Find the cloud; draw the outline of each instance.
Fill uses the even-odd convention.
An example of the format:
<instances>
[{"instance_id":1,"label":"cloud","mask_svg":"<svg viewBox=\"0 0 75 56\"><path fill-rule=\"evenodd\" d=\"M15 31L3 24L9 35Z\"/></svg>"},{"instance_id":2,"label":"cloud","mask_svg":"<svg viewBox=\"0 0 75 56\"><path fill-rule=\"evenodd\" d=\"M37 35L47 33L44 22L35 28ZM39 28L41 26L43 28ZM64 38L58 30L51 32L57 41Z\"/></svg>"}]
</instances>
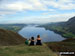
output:
<instances>
[{"instance_id":1,"label":"cloud","mask_svg":"<svg viewBox=\"0 0 75 56\"><path fill-rule=\"evenodd\" d=\"M75 0L57 0L57 1L56 0L28 0L27 2L26 0L16 0L17 1L11 2L9 0L7 0L8 2L6 2L6 3L5 2L3 4L2 3L0 7L4 9L8 9L8 10L18 10L18 11L22 11L22 10L48 10L49 8L48 8L48 5L49 7L52 6L59 9L64 9L65 8L65 9L69 9L70 8L70 9L75 9L74 6L75 6ZM3 0L4 2L5 0ZM5 4L4 4L5 3Z\"/></svg>"},{"instance_id":2,"label":"cloud","mask_svg":"<svg viewBox=\"0 0 75 56\"><path fill-rule=\"evenodd\" d=\"M0 19L2 19L4 17L0 15Z\"/></svg>"},{"instance_id":3,"label":"cloud","mask_svg":"<svg viewBox=\"0 0 75 56\"><path fill-rule=\"evenodd\" d=\"M62 10L70 10L75 9L75 0L56 0L58 1L54 0L10 0L12 1L8 0L7 1L5 0L1 0L0 7L0 9L7 10L16 11L14 12L21 11L29 11L27 10L36 11L54 11L56 10L50 7L52 7ZM4 13L3 11L2 15ZM12 14L12 12L9 13ZM7 14L10 12L6 11L9 12ZM6 14L6 13L5 12L5 14Z\"/></svg>"},{"instance_id":4,"label":"cloud","mask_svg":"<svg viewBox=\"0 0 75 56\"><path fill-rule=\"evenodd\" d=\"M55 22L66 21L70 19L71 17L75 16L75 13L70 13L72 14L67 13L65 14L61 14L49 15L43 15L38 17L34 16L26 17L19 19L21 18L16 19L12 19L0 20L0 24L1 23L3 22L4 24L9 23L42 23L40 24L46 23Z\"/></svg>"},{"instance_id":5,"label":"cloud","mask_svg":"<svg viewBox=\"0 0 75 56\"><path fill-rule=\"evenodd\" d=\"M71 17L75 16L75 13L71 13L71 14L67 13L66 14L42 15L42 16L37 17L37 18L36 17L30 17L30 19L32 18L33 22L37 23L60 22L60 21L66 21L69 20ZM35 19L36 18L36 19ZM31 21L32 22L32 21Z\"/></svg>"},{"instance_id":6,"label":"cloud","mask_svg":"<svg viewBox=\"0 0 75 56\"><path fill-rule=\"evenodd\" d=\"M66 21L70 19L71 17L75 16L75 13L67 14L69 13L65 14L61 14L49 15L43 15L36 18L36 16L26 17L19 19L7 20L5 23L43 23L41 24L46 23L55 22ZM7 21L8 21L9 22L7 22Z\"/></svg>"},{"instance_id":7,"label":"cloud","mask_svg":"<svg viewBox=\"0 0 75 56\"><path fill-rule=\"evenodd\" d=\"M0 15L2 16L3 15L15 14L17 13L13 11L0 11Z\"/></svg>"},{"instance_id":8,"label":"cloud","mask_svg":"<svg viewBox=\"0 0 75 56\"><path fill-rule=\"evenodd\" d=\"M72 3L66 5L62 5L61 4L60 9L65 10L70 10L75 9L75 4L70 4Z\"/></svg>"},{"instance_id":9,"label":"cloud","mask_svg":"<svg viewBox=\"0 0 75 56\"><path fill-rule=\"evenodd\" d=\"M46 5L51 6L58 9L63 10L70 10L75 9L75 0L56 0L58 1L52 0L45 0L42 2Z\"/></svg>"},{"instance_id":10,"label":"cloud","mask_svg":"<svg viewBox=\"0 0 75 56\"><path fill-rule=\"evenodd\" d=\"M33 12L33 15L26 17L26 13L25 15L25 18L23 18L24 16L22 17L21 15L21 17L17 15L18 16L14 16L18 19L13 20L15 19L9 20L6 19L6 22L4 19L4 23L9 23L18 22L16 23L20 22L24 22L22 23L27 22L25 23L30 22L30 23L34 22L37 23L35 22L40 23L54 22L61 21L67 21L70 17L75 16L75 13L73 13L72 12L73 10L75 12L75 0L0 0L0 16L1 14L0 18L6 17L9 18L11 17L7 15L14 14L16 14L18 12L27 12L27 14L32 14ZM36 13L37 11L36 15L34 15L36 10ZM67 11L71 12L70 13L65 12ZM60 12L62 14L57 14ZM19 19L19 17L21 18L23 19ZM19 15L21 14L19 13L18 13ZM39 15L37 15L38 12ZM12 16L13 18L15 17L13 16ZM61 12L64 11L63 13ZM2 16L5 15L7 16ZM30 11L32 12L29 12Z\"/></svg>"},{"instance_id":11,"label":"cloud","mask_svg":"<svg viewBox=\"0 0 75 56\"><path fill-rule=\"evenodd\" d=\"M18 1L11 3L2 4L0 8L4 9L13 10L19 11L26 10L46 10L46 7L39 1L41 0L32 0L24 1L20 1L18 0Z\"/></svg>"},{"instance_id":12,"label":"cloud","mask_svg":"<svg viewBox=\"0 0 75 56\"><path fill-rule=\"evenodd\" d=\"M16 12L21 11L28 11L29 10L34 11L38 11L42 10L40 11L48 10L46 6L39 1L41 0L27 0L29 1L23 0L18 0L11 2L12 0L11 1L7 0L6 2L6 0L2 0L2 2L0 4L0 10L1 8L0 12L2 10L8 10L7 13L8 14L10 10L10 14L12 14L12 11ZM4 13L5 12L1 13L4 14ZM51 10L50 9L50 11L51 11ZM6 15L6 12L5 13Z\"/></svg>"}]
</instances>

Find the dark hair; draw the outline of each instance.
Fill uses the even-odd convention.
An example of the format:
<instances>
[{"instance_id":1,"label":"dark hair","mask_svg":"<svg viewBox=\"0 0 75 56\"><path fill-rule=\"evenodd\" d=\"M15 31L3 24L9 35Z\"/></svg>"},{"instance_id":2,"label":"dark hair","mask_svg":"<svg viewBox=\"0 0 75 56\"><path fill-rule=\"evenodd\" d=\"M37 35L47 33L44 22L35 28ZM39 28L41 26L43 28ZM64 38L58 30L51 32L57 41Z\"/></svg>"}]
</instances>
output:
<instances>
[{"instance_id":1,"label":"dark hair","mask_svg":"<svg viewBox=\"0 0 75 56\"><path fill-rule=\"evenodd\" d=\"M41 35L37 35L37 38L41 37L39 36Z\"/></svg>"},{"instance_id":2,"label":"dark hair","mask_svg":"<svg viewBox=\"0 0 75 56\"><path fill-rule=\"evenodd\" d=\"M31 37L32 40L34 40L34 37Z\"/></svg>"}]
</instances>

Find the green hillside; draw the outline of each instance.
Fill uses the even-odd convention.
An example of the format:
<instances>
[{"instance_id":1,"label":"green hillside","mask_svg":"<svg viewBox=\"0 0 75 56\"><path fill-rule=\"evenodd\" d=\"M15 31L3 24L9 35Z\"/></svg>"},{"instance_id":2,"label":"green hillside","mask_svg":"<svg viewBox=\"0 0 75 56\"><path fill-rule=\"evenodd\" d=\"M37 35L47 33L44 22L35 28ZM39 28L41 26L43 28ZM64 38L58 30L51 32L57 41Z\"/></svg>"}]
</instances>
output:
<instances>
[{"instance_id":1,"label":"green hillside","mask_svg":"<svg viewBox=\"0 0 75 56\"><path fill-rule=\"evenodd\" d=\"M23 28L24 27L28 25L24 24L0 24L0 29L4 29L9 30L16 32L17 32Z\"/></svg>"},{"instance_id":2,"label":"green hillside","mask_svg":"<svg viewBox=\"0 0 75 56\"><path fill-rule=\"evenodd\" d=\"M70 38L75 38L75 17L73 17L68 20L69 21L63 22L53 23L43 24L45 25L40 25L40 27L44 27L49 30L51 30L62 35L63 37Z\"/></svg>"},{"instance_id":3,"label":"green hillside","mask_svg":"<svg viewBox=\"0 0 75 56\"><path fill-rule=\"evenodd\" d=\"M67 26L68 27L70 28L68 30L73 33L75 34L75 16L71 18L66 22Z\"/></svg>"},{"instance_id":4,"label":"green hillside","mask_svg":"<svg viewBox=\"0 0 75 56\"><path fill-rule=\"evenodd\" d=\"M0 29L0 56L57 56L57 54L51 51L47 46L47 45L44 44L43 46L26 46L25 43L24 45L25 39L17 33L15 32L2 29Z\"/></svg>"},{"instance_id":5,"label":"green hillside","mask_svg":"<svg viewBox=\"0 0 75 56\"><path fill-rule=\"evenodd\" d=\"M23 44L25 41L25 39L17 33L15 32L2 29L0 29L0 46L5 45L3 46L8 45L14 45Z\"/></svg>"},{"instance_id":6,"label":"green hillside","mask_svg":"<svg viewBox=\"0 0 75 56\"><path fill-rule=\"evenodd\" d=\"M46 45L40 46L31 46L21 45L18 45L14 46L0 46L0 56L57 56L57 54L51 51Z\"/></svg>"}]
</instances>

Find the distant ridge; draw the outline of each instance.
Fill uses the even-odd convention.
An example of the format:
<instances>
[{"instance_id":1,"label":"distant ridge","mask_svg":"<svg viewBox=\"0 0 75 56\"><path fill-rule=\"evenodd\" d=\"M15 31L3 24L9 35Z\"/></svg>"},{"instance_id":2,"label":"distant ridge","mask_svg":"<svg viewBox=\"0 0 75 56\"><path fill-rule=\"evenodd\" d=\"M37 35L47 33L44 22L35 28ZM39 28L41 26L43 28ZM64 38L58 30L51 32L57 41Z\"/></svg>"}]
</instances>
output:
<instances>
[{"instance_id":1,"label":"distant ridge","mask_svg":"<svg viewBox=\"0 0 75 56\"><path fill-rule=\"evenodd\" d=\"M75 38L75 16L71 18L67 21L65 22L61 22L51 23L50 25L50 23L38 26L40 27L44 27L49 30L51 30L62 35L64 37L69 38L67 37L74 38Z\"/></svg>"},{"instance_id":2,"label":"distant ridge","mask_svg":"<svg viewBox=\"0 0 75 56\"><path fill-rule=\"evenodd\" d=\"M25 40L24 38L17 33L15 32L2 29L0 29L0 45L14 45L23 44Z\"/></svg>"},{"instance_id":3,"label":"distant ridge","mask_svg":"<svg viewBox=\"0 0 75 56\"><path fill-rule=\"evenodd\" d=\"M75 22L75 16L71 18L66 22L69 24L74 24Z\"/></svg>"},{"instance_id":4,"label":"distant ridge","mask_svg":"<svg viewBox=\"0 0 75 56\"><path fill-rule=\"evenodd\" d=\"M69 30L75 34L75 16L71 18L66 22L67 26L68 28L69 26Z\"/></svg>"}]
</instances>

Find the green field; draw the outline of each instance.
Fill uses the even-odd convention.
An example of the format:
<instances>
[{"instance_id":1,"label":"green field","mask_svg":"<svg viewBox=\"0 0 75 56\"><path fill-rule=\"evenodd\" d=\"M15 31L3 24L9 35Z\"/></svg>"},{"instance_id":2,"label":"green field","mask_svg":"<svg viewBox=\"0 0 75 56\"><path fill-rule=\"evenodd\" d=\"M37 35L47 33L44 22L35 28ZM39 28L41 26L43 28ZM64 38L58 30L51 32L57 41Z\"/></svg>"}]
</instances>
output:
<instances>
[{"instance_id":1,"label":"green field","mask_svg":"<svg viewBox=\"0 0 75 56\"><path fill-rule=\"evenodd\" d=\"M9 30L16 32L17 32L22 29L22 28L26 26L26 24L0 24L0 29L4 29Z\"/></svg>"},{"instance_id":2,"label":"green field","mask_svg":"<svg viewBox=\"0 0 75 56\"><path fill-rule=\"evenodd\" d=\"M43 46L29 46L23 45L9 46L0 46L0 56L57 56L57 54L53 52L44 44Z\"/></svg>"}]
</instances>

